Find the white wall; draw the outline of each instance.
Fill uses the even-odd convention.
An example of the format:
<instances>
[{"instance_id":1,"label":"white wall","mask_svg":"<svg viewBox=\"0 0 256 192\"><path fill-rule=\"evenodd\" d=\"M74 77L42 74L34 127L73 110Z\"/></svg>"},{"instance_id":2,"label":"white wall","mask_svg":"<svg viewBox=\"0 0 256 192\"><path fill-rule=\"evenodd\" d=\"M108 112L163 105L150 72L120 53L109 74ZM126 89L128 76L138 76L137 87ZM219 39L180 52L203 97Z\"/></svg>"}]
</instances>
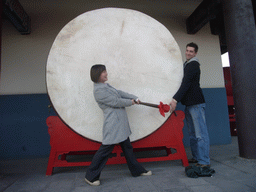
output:
<instances>
[{"instance_id":1,"label":"white wall","mask_svg":"<svg viewBox=\"0 0 256 192\"><path fill-rule=\"evenodd\" d=\"M219 42L218 36L211 35L209 24L204 27L195 35L188 35L186 32L185 21L186 15L171 15L172 10L170 10L170 16L155 16L150 9L146 6L149 1L139 1L139 4L126 4L127 1L120 2L112 1L96 1L85 4L83 0L68 1L56 0L52 1L38 0L20 0L20 2L31 19L32 25L32 31L30 35L21 35L8 20L3 20L2 31L2 45L0 95L17 94L47 93L45 78L45 73L47 58L53 42L59 31L71 20L77 16L89 10L105 7L119 7L136 9L152 16L166 26L170 31L179 45L182 53L184 53L186 44L193 41L199 45L198 57L201 63L201 84L202 88L217 88L224 87L224 83Z\"/></svg>"},{"instance_id":2,"label":"white wall","mask_svg":"<svg viewBox=\"0 0 256 192\"><path fill-rule=\"evenodd\" d=\"M222 67L221 54L219 42L219 37L215 35L212 35L210 31L210 27L209 23L204 26L201 30L194 35L190 35L186 33L185 20L181 19L178 23L176 19L170 19L162 22L170 31L176 40L180 47L182 54L184 62L185 60L185 55L186 45L191 42L194 42L198 44L199 48L197 56L200 62L201 66L201 79L200 83L202 88L218 88L225 87L224 82L223 70Z\"/></svg>"}]
</instances>

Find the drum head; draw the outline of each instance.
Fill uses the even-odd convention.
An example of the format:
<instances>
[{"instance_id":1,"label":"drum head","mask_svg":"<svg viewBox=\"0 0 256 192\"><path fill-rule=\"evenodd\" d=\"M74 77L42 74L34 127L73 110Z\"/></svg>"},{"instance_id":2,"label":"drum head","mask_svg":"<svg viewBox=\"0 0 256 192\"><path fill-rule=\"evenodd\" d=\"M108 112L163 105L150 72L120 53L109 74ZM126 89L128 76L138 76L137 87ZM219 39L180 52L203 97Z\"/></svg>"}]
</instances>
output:
<instances>
[{"instance_id":1,"label":"drum head","mask_svg":"<svg viewBox=\"0 0 256 192\"><path fill-rule=\"evenodd\" d=\"M151 103L158 104L161 102L168 104L180 86L183 74L182 59L179 47L172 35L161 23L147 15L134 10L118 8L105 8L87 12L77 17L68 23L58 34L53 44L48 57L46 77L48 94L53 105L60 118L71 128L77 133L89 139L100 142L102 141L103 112L99 107L96 102L93 95L93 83L90 78L90 69L93 64L102 64L106 65L108 76L108 83L117 89L136 95L141 101ZM126 108L132 133L130 137L131 141L135 141L147 136L159 128L166 120L171 113L167 113L165 117L161 116L158 109L141 105L135 105Z\"/></svg>"}]
</instances>

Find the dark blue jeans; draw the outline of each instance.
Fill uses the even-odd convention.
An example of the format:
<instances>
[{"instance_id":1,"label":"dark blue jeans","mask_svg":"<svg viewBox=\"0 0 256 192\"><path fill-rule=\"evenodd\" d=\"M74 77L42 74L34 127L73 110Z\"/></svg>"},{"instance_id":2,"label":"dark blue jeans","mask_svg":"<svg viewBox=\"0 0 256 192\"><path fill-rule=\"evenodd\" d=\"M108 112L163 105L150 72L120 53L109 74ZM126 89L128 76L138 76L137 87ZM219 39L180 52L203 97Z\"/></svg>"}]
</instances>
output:
<instances>
[{"instance_id":1,"label":"dark blue jeans","mask_svg":"<svg viewBox=\"0 0 256 192\"><path fill-rule=\"evenodd\" d=\"M101 172L106 164L109 157L109 156L113 150L115 144L111 145L101 145L99 149L95 154L92 160L92 162L88 168L86 172L85 178L90 181L93 182L99 179ZM129 169L133 177L139 176L142 174L140 173L145 173L147 172L144 167L142 167L140 163L137 161L135 156L133 152L133 148L130 142L130 141L129 137L128 139L120 143L122 149L124 153L127 163Z\"/></svg>"},{"instance_id":2,"label":"dark blue jeans","mask_svg":"<svg viewBox=\"0 0 256 192\"><path fill-rule=\"evenodd\" d=\"M208 131L205 118L205 103L201 104L189 106L186 106L185 111L185 115L189 131L190 143L190 145L192 153L193 158L197 160L199 164L209 165L210 164L209 151L210 144L209 140Z\"/></svg>"}]
</instances>

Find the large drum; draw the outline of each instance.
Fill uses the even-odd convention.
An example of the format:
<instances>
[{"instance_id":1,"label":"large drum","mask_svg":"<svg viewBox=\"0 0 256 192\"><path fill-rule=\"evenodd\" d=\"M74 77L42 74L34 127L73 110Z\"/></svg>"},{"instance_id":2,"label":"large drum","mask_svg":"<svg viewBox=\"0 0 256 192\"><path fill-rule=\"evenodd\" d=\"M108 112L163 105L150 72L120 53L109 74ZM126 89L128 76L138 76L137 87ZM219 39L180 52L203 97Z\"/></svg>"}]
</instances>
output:
<instances>
[{"instance_id":1,"label":"large drum","mask_svg":"<svg viewBox=\"0 0 256 192\"><path fill-rule=\"evenodd\" d=\"M116 8L105 8L87 12L77 17L68 23L58 34L53 44L48 57L46 77L48 94L53 105L60 118L72 129L77 133L89 139L100 142L102 141L103 114L96 102L93 95L93 83L90 78L90 69L93 64L105 64L108 72L108 83L116 88L138 96L141 101L157 104L161 101L167 104L171 101L172 97L179 88L183 74L182 59L179 47L172 35L164 25L149 16L138 11L128 9ZM165 117L161 116L157 108L140 105L135 105L126 108L132 132L130 137L131 141L138 140L147 136L159 128L166 120L171 113L167 113Z\"/></svg>"}]
</instances>

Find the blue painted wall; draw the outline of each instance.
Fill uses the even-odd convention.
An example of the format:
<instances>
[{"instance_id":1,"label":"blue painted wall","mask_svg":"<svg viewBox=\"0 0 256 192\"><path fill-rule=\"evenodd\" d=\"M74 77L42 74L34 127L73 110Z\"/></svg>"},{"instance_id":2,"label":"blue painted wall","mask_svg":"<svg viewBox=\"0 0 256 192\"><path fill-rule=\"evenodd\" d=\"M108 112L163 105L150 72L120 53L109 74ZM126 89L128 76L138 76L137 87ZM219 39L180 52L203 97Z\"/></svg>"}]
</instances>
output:
<instances>
[{"instance_id":1,"label":"blue painted wall","mask_svg":"<svg viewBox=\"0 0 256 192\"><path fill-rule=\"evenodd\" d=\"M206 88L202 90L205 97L206 103L206 121L208 128L210 140L210 144L212 145L227 144L231 143L231 138L229 120L227 103L226 92L225 88ZM183 129L184 137L183 142L185 146L189 146L189 140L188 129L186 123L186 121L184 121L185 124ZM177 110L184 110L185 107L183 106L179 103L177 107Z\"/></svg>"},{"instance_id":2,"label":"blue painted wall","mask_svg":"<svg viewBox=\"0 0 256 192\"><path fill-rule=\"evenodd\" d=\"M4 95L0 96L0 147L0 159L17 159L39 157L45 157L49 156L50 150L50 145L49 143L50 139L46 122L47 117L51 115L56 115L53 109L49 110L48 106L50 102L47 94L33 94L29 95ZM229 127L228 112L225 88L207 88L203 90L205 97L207 106L206 111L206 118L209 131L211 145L222 144L227 144L231 143L230 129ZM184 145L189 147L189 141L186 121L183 132L184 134ZM184 106L178 103L177 110L184 110Z\"/></svg>"},{"instance_id":3,"label":"blue painted wall","mask_svg":"<svg viewBox=\"0 0 256 192\"><path fill-rule=\"evenodd\" d=\"M48 133L48 129L46 123L46 118L50 115L55 115L52 109L49 113L48 105L50 104L47 94L32 94L30 95L4 95L0 96L0 139L0 159L25 158L37 157L42 156L48 156L50 151L50 146L49 142L50 138Z\"/></svg>"}]
</instances>

